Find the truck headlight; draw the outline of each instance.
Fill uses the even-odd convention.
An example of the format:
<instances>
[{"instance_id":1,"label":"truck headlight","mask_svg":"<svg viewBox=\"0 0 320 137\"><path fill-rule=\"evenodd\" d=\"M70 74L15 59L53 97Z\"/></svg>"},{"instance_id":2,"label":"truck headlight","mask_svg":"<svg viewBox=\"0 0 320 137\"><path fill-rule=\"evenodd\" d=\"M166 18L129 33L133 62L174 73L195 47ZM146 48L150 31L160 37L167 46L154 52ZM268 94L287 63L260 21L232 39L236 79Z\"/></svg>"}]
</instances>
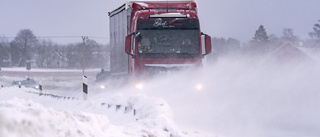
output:
<instances>
[{"instance_id":1,"label":"truck headlight","mask_svg":"<svg viewBox=\"0 0 320 137\"><path fill-rule=\"evenodd\" d=\"M136 88L141 89L143 89L143 85L144 87L143 83L140 82L136 84Z\"/></svg>"},{"instance_id":2,"label":"truck headlight","mask_svg":"<svg viewBox=\"0 0 320 137\"><path fill-rule=\"evenodd\" d=\"M104 85L100 85L100 89L105 89L105 86Z\"/></svg>"},{"instance_id":3,"label":"truck headlight","mask_svg":"<svg viewBox=\"0 0 320 137\"><path fill-rule=\"evenodd\" d=\"M196 89L199 90L201 90L203 87L201 83L200 83L196 85Z\"/></svg>"}]
</instances>

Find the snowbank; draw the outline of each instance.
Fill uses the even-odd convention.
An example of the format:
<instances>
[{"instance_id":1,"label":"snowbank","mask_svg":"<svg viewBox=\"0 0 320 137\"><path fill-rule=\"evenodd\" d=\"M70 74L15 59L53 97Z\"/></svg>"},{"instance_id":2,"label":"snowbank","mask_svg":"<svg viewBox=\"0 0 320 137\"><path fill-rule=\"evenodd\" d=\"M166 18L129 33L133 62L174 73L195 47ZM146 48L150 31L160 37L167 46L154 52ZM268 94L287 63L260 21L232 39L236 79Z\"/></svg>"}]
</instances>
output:
<instances>
[{"instance_id":1,"label":"snowbank","mask_svg":"<svg viewBox=\"0 0 320 137\"><path fill-rule=\"evenodd\" d=\"M98 137L103 136L126 137L157 136L161 137L178 136L183 136L175 124L172 119L173 114L168 104L162 98L154 98L141 95L130 96L121 94L118 94L109 98L100 98L84 101L80 99L76 100L69 100L57 99L46 96L40 96L36 94L37 90L26 88L9 87L0 89L1 102L0 103L0 136L11 137L19 136L32 137L54 136L65 137L72 137L76 136L81 137L95 136ZM110 122L108 118L109 117L119 117L123 119L131 119L131 121L126 121L120 124ZM127 107L131 107L130 113L125 113L123 109L116 111L115 106L120 104L122 108ZM137 111L133 116L133 110Z\"/></svg>"},{"instance_id":2,"label":"snowbank","mask_svg":"<svg viewBox=\"0 0 320 137\"><path fill-rule=\"evenodd\" d=\"M21 136L28 137L41 137L45 136L50 137L76 137L74 136L83 137L93 136L116 135L121 135L117 129L117 127L112 126L109 122L107 117L102 115L95 115L86 113L82 113L78 114L67 111L63 112L45 108L39 104L29 100L14 99L0 103L0 130L1 128L0 136L7 137Z\"/></svg>"}]
</instances>

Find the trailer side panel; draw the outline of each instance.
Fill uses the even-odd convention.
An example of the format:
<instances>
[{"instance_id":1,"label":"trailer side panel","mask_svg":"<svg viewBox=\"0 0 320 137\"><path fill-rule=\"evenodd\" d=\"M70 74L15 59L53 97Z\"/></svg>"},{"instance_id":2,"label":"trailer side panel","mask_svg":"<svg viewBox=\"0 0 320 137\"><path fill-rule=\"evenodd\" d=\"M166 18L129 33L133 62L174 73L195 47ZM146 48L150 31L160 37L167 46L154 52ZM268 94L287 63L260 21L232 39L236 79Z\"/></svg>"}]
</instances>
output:
<instances>
[{"instance_id":1,"label":"trailer side panel","mask_svg":"<svg viewBox=\"0 0 320 137\"><path fill-rule=\"evenodd\" d=\"M129 21L130 23L131 10L122 8L120 7L119 11L118 11L110 17L110 43L111 47L110 60L110 70L112 74L127 74L129 66L128 65L128 60L129 56L124 52L125 50L125 38L129 31L130 27Z\"/></svg>"}]
</instances>

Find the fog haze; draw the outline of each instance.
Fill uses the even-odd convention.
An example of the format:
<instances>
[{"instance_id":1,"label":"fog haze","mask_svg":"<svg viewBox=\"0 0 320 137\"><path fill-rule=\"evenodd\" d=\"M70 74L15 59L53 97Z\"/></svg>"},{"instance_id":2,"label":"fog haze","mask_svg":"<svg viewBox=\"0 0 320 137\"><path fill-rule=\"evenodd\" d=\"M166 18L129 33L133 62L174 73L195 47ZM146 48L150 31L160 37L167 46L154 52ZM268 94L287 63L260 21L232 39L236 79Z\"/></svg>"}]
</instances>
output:
<instances>
[{"instance_id":1,"label":"fog haze","mask_svg":"<svg viewBox=\"0 0 320 137\"><path fill-rule=\"evenodd\" d=\"M161 79L156 79L146 85L149 85L143 93L152 96L161 96L169 103L174 112L176 121L180 128L196 127L202 130L209 131L221 136L271 137L290 136L296 137L309 135L310 137L320 135L319 128L320 128L318 115L320 114L317 108L320 104L319 99L320 95L318 91L320 87L316 81L320 78L317 64L295 61L291 63L285 63L280 65L276 62L271 62L267 63L265 59L249 58L237 55L236 59L233 57L226 57L220 58L214 65L210 65L199 71L191 71L182 73L182 75L175 75ZM198 82L203 83L203 90L197 92L191 85Z\"/></svg>"}]
</instances>

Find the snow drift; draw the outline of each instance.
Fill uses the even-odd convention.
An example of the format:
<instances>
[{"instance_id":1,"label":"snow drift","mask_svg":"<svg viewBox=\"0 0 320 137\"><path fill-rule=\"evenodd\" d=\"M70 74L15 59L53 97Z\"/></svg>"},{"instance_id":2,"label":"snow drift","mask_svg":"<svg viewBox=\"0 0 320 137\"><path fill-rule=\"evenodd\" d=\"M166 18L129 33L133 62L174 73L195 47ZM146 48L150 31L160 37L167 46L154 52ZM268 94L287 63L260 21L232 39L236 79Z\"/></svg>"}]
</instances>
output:
<instances>
[{"instance_id":1,"label":"snow drift","mask_svg":"<svg viewBox=\"0 0 320 137\"><path fill-rule=\"evenodd\" d=\"M146 136L180 136L181 133L172 120L173 114L169 106L163 99L147 97L143 95L130 96L118 94L109 98L92 99L87 101L79 100L70 100L56 99L49 97L31 94L25 90L36 92L36 90L25 88L10 87L0 89L1 98L6 101L0 102L0 136L28 136L32 137L51 136L59 136L63 137L70 136L70 137L77 136L81 137L96 136L115 136L119 137ZM130 106L132 109L131 112L126 114L122 108L117 113L114 107L107 108L104 104L113 105ZM111 123L107 117L120 117L127 120L123 123ZM133 109L137 110L134 116L132 112ZM45 107L37 102L45 104Z\"/></svg>"},{"instance_id":2,"label":"snow drift","mask_svg":"<svg viewBox=\"0 0 320 137\"><path fill-rule=\"evenodd\" d=\"M73 96L80 100L71 100L57 99L31 94L25 91L38 92L32 89L12 87L7 87L0 89L0 132L0 136L88 136L152 136L167 137L171 136L202 137L206 136L233 137L243 136L248 137L281 137L285 136L298 137L304 136L309 137L320 137L320 113L318 109L320 105L319 79L320 79L319 65L315 61L311 64L302 62L280 63L269 62L265 60L239 57L220 58L215 64L210 64L199 70L190 70L166 76L160 76L144 82L144 89L137 89L131 85L116 89L106 88L103 92L89 85L89 100L85 101L81 99L81 93L78 89L68 90L48 90L53 94ZM194 88L199 82L203 85L201 90ZM2 76L1 81L9 78ZM117 111L117 104L121 106ZM132 114L136 109L136 115Z\"/></svg>"}]
</instances>

